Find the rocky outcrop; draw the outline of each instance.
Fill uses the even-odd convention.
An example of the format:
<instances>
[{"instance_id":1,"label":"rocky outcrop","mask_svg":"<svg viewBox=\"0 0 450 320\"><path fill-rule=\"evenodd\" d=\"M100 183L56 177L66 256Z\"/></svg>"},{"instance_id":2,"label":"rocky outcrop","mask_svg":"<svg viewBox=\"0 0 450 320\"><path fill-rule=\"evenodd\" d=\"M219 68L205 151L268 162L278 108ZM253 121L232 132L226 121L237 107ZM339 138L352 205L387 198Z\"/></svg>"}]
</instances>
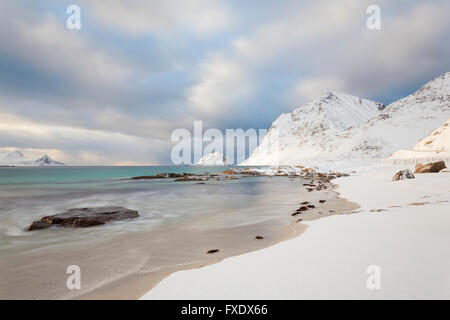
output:
<instances>
[{"instance_id":1,"label":"rocky outcrop","mask_svg":"<svg viewBox=\"0 0 450 320\"><path fill-rule=\"evenodd\" d=\"M394 181L410 179L414 179L415 177L413 173L412 173L410 169L405 169L400 171L395 174L392 180Z\"/></svg>"},{"instance_id":2,"label":"rocky outcrop","mask_svg":"<svg viewBox=\"0 0 450 320\"><path fill-rule=\"evenodd\" d=\"M132 180L147 180L158 179L177 178L183 177L189 174L185 173L179 174L177 173L160 173L160 174L145 176L138 176L130 178Z\"/></svg>"},{"instance_id":3,"label":"rocky outcrop","mask_svg":"<svg viewBox=\"0 0 450 320\"><path fill-rule=\"evenodd\" d=\"M108 222L139 217L138 211L131 210L123 207L108 206L106 207L80 208L70 209L67 211L53 215L46 216L37 221L35 221L26 229L29 231L37 230L52 227L50 226L81 228L82 227L88 227L102 225Z\"/></svg>"},{"instance_id":4,"label":"rocky outcrop","mask_svg":"<svg viewBox=\"0 0 450 320\"><path fill-rule=\"evenodd\" d=\"M436 173L446 168L445 162L443 161L438 161L436 162L431 162L426 164L422 164L418 163L416 164L414 173Z\"/></svg>"}]
</instances>

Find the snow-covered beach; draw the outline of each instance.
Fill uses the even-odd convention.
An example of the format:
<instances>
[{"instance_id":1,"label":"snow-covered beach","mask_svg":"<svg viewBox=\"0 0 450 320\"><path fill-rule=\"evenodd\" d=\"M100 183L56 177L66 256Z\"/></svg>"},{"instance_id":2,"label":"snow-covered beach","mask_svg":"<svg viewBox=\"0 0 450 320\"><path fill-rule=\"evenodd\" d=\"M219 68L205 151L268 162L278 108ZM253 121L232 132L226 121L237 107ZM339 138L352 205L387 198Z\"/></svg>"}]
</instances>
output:
<instances>
[{"instance_id":1,"label":"snow-covered beach","mask_svg":"<svg viewBox=\"0 0 450 320\"><path fill-rule=\"evenodd\" d=\"M342 197L359 204L361 208L357 213L337 215L305 223L309 226L304 234L298 237L261 250L226 259L216 264L197 269L175 272L161 282L145 295L141 299L379 299L450 299L450 249L447 244L450 240L450 173L448 169L437 173L417 174L415 179L392 182L392 176L406 165L395 166L385 162L376 162L371 164L358 163L346 163L345 168L356 172L349 177L342 177L334 180ZM370 276L370 266L376 266L380 272L380 289L368 289L367 282Z\"/></svg>"}]
</instances>

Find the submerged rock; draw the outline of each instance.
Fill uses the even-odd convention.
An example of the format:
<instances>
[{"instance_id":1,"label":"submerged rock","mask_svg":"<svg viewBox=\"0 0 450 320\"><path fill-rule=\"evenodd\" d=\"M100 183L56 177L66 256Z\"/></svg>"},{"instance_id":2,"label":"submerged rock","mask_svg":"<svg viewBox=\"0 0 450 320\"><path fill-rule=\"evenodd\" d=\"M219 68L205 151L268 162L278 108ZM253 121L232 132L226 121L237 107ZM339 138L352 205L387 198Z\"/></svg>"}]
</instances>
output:
<instances>
[{"instance_id":1,"label":"submerged rock","mask_svg":"<svg viewBox=\"0 0 450 320\"><path fill-rule=\"evenodd\" d=\"M414 173L436 173L446 168L445 162L443 161L436 161L438 162L433 162L425 164L416 163L418 164L416 164Z\"/></svg>"},{"instance_id":2,"label":"submerged rock","mask_svg":"<svg viewBox=\"0 0 450 320\"><path fill-rule=\"evenodd\" d=\"M180 178L178 178L174 180L175 182L186 181L206 181L210 178L208 177L194 176L188 175L190 176L184 176Z\"/></svg>"},{"instance_id":3,"label":"submerged rock","mask_svg":"<svg viewBox=\"0 0 450 320\"><path fill-rule=\"evenodd\" d=\"M130 178L132 180L144 180L159 179L174 178L178 178L183 177L188 174L184 173L182 174L174 173L160 173L160 174L145 176L138 176Z\"/></svg>"},{"instance_id":4,"label":"submerged rock","mask_svg":"<svg viewBox=\"0 0 450 320\"><path fill-rule=\"evenodd\" d=\"M410 169L405 169L400 171L395 174L392 180L394 181L410 179L414 179L415 177L413 173L412 173Z\"/></svg>"},{"instance_id":5,"label":"submerged rock","mask_svg":"<svg viewBox=\"0 0 450 320\"><path fill-rule=\"evenodd\" d=\"M27 229L27 231L39 230L53 226L64 227L72 227L76 228L83 227L88 227L105 224L107 222L139 217L138 211L128 209L123 207L108 206L106 207L80 208L70 209L67 211L53 215L46 216L37 221L34 221Z\"/></svg>"}]
</instances>

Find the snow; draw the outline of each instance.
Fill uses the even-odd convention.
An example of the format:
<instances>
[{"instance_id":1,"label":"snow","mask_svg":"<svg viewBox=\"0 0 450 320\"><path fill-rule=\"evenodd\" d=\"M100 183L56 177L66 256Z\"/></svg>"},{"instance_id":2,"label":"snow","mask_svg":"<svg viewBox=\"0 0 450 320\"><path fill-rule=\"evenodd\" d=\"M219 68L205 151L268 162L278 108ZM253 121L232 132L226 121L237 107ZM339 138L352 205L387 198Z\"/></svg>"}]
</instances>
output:
<instances>
[{"instance_id":1,"label":"snow","mask_svg":"<svg viewBox=\"0 0 450 320\"><path fill-rule=\"evenodd\" d=\"M415 179L392 182L392 176L402 167L371 164L354 167L355 163L346 163L340 170L355 170L358 174L334 180L339 184L338 190L343 197L361 204L360 212L347 215L337 215L309 222L307 231L298 237L258 251L226 259L218 263L197 269L176 272L163 280L141 299L450 299L450 247L446 244L450 243L450 171L433 174L418 174ZM381 289L369 290L366 284L369 276L367 269L374 265L379 267ZM381 209L385 211L370 212Z\"/></svg>"},{"instance_id":2,"label":"snow","mask_svg":"<svg viewBox=\"0 0 450 320\"><path fill-rule=\"evenodd\" d=\"M390 158L393 159L414 159L418 161L428 161L426 162L441 160L450 160L450 118L443 125L426 137L421 140L416 144L412 150L401 150L393 154Z\"/></svg>"},{"instance_id":3,"label":"snow","mask_svg":"<svg viewBox=\"0 0 450 320\"><path fill-rule=\"evenodd\" d=\"M413 149L415 150L434 151L450 151L450 119L448 119L441 127L434 131L428 136L417 143Z\"/></svg>"},{"instance_id":4,"label":"snow","mask_svg":"<svg viewBox=\"0 0 450 320\"><path fill-rule=\"evenodd\" d=\"M345 135L338 138L339 144L336 155L340 157L387 157L402 149L412 149L418 141L440 126L447 120L450 114L450 71L428 83L412 94L387 106L379 115L360 127L350 130Z\"/></svg>"},{"instance_id":5,"label":"snow","mask_svg":"<svg viewBox=\"0 0 450 320\"><path fill-rule=\"evenodd\" d=\"M222 153L218 152L214 152L208 154L204 156L198 161L197 165L212 166L227 166L231 165L226 159L224 155Z\"/></svg>"},{"instance_id":6,"label":"snow","mask_svg":"<svg viewBox=\"0 0 450 320\"><path fill-rule=\"evenodd\" d=\"M282 114L272 125L267 135L253 153L242 165L269 165L274 164L289 165L302 163L306 160L332 160L347 159L380 158L388 157L400 149L412 149L417 142L444 123L450 115L450 71L426 84L414 93L383 108L382 104L340 93L330 93L326 96L294 110L289 114Z\"/></svg>"},{"instance_id":7,"label":"snow","mask_svg":"<svg viewBox=\"0 0 450 320\"><path fill-rule=\"evenodd\" d=\"M24 156L20 150L16 150L14 151L0 154L0 165L3 166L64 166L64 164L60 162L55 161L47 155L45 155L37 159L32 159L24 157Z\"/></svg>"},{"instance_id":8,"label":"snow","mask_svg":"<svg viewBox=\"0 0 450 320\"><path fill-rule=\"evenodd\" d=\"M320 157L328 144L332 141L337 134L359 125L376 115L384 108L382 104L352 96L344 93L330 92L323 97L294 110L289 114L282 114L272 125L268 133L259 146L249 158L241 165L259 165L278 164L293 164L303 159ZM264 150L280 149L278 153L274 152L272 157L268 156ZM271 146L267 144L275 144Z\"/></svg>"}]
</instances>

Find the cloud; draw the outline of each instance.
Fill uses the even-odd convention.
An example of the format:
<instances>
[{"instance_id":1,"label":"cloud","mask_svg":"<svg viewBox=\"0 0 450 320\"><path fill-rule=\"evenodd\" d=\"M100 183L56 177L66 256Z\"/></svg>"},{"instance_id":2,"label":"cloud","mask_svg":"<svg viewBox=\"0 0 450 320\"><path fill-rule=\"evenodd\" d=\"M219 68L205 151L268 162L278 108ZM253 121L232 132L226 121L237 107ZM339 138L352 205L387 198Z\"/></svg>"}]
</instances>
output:
<instances>
[{"instance_id":1,"label":"cloud","mask_svg":"<svg viewBox=\"0 0 450 320\"><path fill-rule=\"evenodd\" d=\"M217 116L229 112L238 101L243 99L251 93L252 89L252 80L246 75L244 67L239 65L220 56L216 56L201 66L199 73L199 80L193 87L189 89L188 98L190 105L194 112L203 116Z\"/></svg>"},{"instance_id":2,"label":"cloud","mask_svg":"<svg viewBox=\"0 0 450 320\"><path fill-rule=\"evenodd\" d=\"M70 2L51 0L40 1L3 1L0 13L0 115L0 146L59 152L58 156L78 164L121 163L170 163L170 133L176 128L192 128L193 120L203 120L204 128L267 128L278 115L332 90L337 90L386 103L410 93L437 75L450 70L449 21L445 14L450 10L449 1L377 1L381 8L382 30L373 31L366 29L367 9L371 1L253 1L249 2L212 0L162 1L78 1L82 11L82 30L70 31L65 28L66 7Z\"/></svg>"},{"instance_id":3,"label":"cloud","mask_svg":"<svg viewBox=\"0 0 450 320\"><path fill-rule=\"evenodd\" d=\"M105 7L103 2L82 1L81 3L90 9L94 17L100 20L104 23L121 31L135 35L155 34L164 36L168 34L172 35L177 32L184 32L189 31L204 35L208 35L230 26L232 21L232 16L225 2L214 0L183 0L185 1L171 0L160 1L152 0L137 0L133 1L109 0Z\"/></svg>"},{"instance_id":4,"label":"cloud","mask_svg":"<svg viewBox=\"0 0 450 320\"><path fill-rule=\"evenodd\" d=\"M56 158L71 165L118 165L125 161L143 164L157 164L158 150L170 147L163 142L155 140L151 141L143 138L119 133L101 130L93 130L77 127L72 127L57 125L44 125L10 114L0 114L0 145L6 146L14 144L8 147L14 147L27 150L33 149L42 150L54 150L49 154L54 154L58 152L58 157L62 155L62 159Z\"/></svg>"},{"instance_id":5,"label":"cloud","mask_svg":"<svg viewBox=\"0 0 450 320\"><path fill-rule=\"evenodd\" d=\"M294 86L293 91L288 96L289 101L291 105L295 105L295 103L299 103L303 104L322 96L328 92L333 91L341 91L344 87L344 83L341 78L327 77L323 77L321 78L312 78L301 80L298 84Z\"/></svg>"}]
</instances>

